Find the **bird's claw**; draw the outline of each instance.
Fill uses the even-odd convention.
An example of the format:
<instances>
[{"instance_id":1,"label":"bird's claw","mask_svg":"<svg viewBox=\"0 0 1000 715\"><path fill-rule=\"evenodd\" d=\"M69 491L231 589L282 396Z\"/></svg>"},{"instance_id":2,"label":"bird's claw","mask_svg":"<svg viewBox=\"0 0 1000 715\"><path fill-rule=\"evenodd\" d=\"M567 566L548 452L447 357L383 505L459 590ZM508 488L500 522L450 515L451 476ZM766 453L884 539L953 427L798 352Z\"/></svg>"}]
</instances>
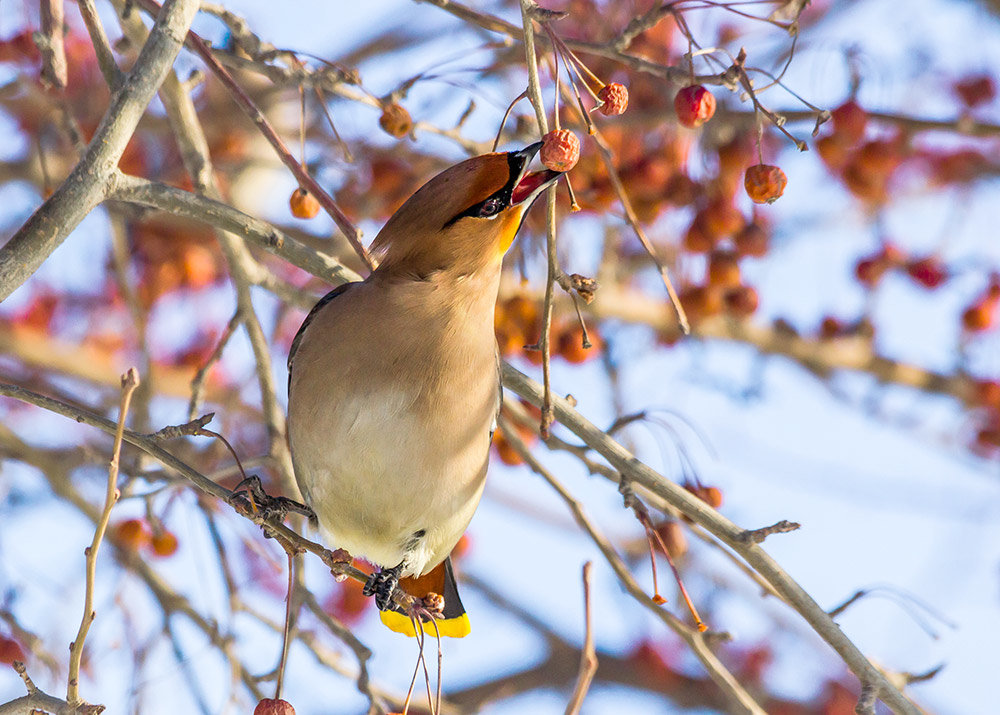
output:
<instances>
[{"instance_id":1,"label":"bird's claw","mask_svg":"<svg viewBox=\"0 0 1000 715\"><path fill-rule=\"evenodd\" d=\"M314 511L305 505L283 496L272 497L266 493L258 476L252 475L242 480L234 489L228 501L235 506L238 504L259 517L262 521L269 521L275 519L282 522L289 513L298 513L308 518L311 524L317 525L317 518Z\"/></svg>"},{"instance_id":2,"label":"bird's claw","mask_svg":"<svg viewBox=\"0 0 1000 715\"><path fill-rule=\"evenodd\" d=\"M399 581L402 564L392 568L383 568L379 572L371 574L363 588L363 595L368 596L374 595L376 605L380 611L390 610L392 606L392 598Z\"/></svg>"}]
</instances>

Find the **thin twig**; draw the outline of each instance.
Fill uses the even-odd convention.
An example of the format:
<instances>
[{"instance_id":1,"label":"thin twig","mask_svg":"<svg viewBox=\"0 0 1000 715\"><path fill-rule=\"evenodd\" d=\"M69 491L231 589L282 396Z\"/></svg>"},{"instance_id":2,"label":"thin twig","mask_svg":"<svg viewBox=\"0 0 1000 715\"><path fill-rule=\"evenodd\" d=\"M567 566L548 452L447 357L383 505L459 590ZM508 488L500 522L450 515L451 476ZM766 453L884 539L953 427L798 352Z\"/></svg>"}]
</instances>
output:
<instances>
[{"instance_id":1,"label":"thin twig","mask_svg":"<svg viewBox=\"0 0 1000 715\"><path fill-rule=\"evenodd\" d=\"M150 100L168 73L181 46L181 42L199 6L198 0L167 0L126 80L114 95L82 158L63 182L17 231L0 250L0 301L4 300L32 274L92 210L107 197L108 183L117 170L116 166Z\"/></svg>"},{"instance_id":2,"label":"thin twig","mask_svg":"<svg viewBox=\"0 0 1000 715\"><path fill-rule=\"evenodd\" d=\"M43 81L53 88L61 90L67 86L67 78L68 72L64 41L65 22L63 0L41 0L40 8L41 32L35 33L34 38L42 57L42 65L41 74Z\"/></svg>"},{"instance_id":3,"label":"thin twig","mask_svg":"<svg viewBox=\"0 0 1000 715\"><path fill-rule=\"evenodd\" d=\"M85 640L91 624L96 616L93 610L94 589L96 578L96 565L99 549L109 522L112 509L120 495L117 485L119 470L119 460L125 429L125 424L133 394L139 384L138 372L131 367L122 377L122 384L119 414L109 467L104 507L96 527L91 544L85 551L86 561L86 574L83 617L76 637L70 647L69 673L66 700L71 706L76 707L82 702L79 695L79 674Z\"/></svg>"},{"instance_id":4,"label":"thin twig","mask_svg":"<svg viewBox=\"0 0 1000 715\"><path fill-rule=\"evenodd\" d=\"M690 627L651 599L637 582L611 543L594 525L584 511L582 506L565 487L535 456L528 448L515 429L505 426L505 420L501 420L501 429L509 442L529 468L549 483L570 509L574 519L599 549L621 584L631 597L656 616L685 642L706 669L712 679L727 696L739 712L766 715L764 711L708 646L706 635ZM558 400L556 406L558 410L563 400ZM507 371L505 367L505 385Z\"/></svg>"},{"instance_id":5,"label":"thin twig","mask_svg":"<svg viewBox=\"0 0 1000 715\"><path fill-rule=\"evenodd\" d=\"M559 422L578 436L632 482L652 492L705 528L740 556L770 584L784 600L804 618L817 634L827 642L862 681L876 683L879 696L895 712L917 715L919 709L873 665L810 595L775 562L759 545L745 542L741 537L745 530L740 528L679 485L673 483L643 463L627 450L580 414L564 399L555 397L554 408ZM507 363L503 363L502 375L503 385L538 407L543 399L543 387Z\"/></svg>"},{"instance_id":6,"label":"thin twig","mask_svg":"<svg viewBox=\"0 0 1000 715\"><path fill-rule=\"evenodd\" d=\"M108 39L96 10L94 0L77 0L77 4L91 40L99 67L109 88L113 92L117 90L123 80L124 76L115 61Z\"/></svg>"},{"instance_id":7,"label":"thin twig","mask_svg":"<svg viewBox=\"0 0 1000 715\"><path fill-rule=\"evenodd\" d=\"M598 667L598 660L596 655L592 625L591 592L591 580L592 562L588 561L584 565L582 571L585 613L585 635L583 647L581 654L580 668L573 694L565 711L565 715L575 715L580 709Z\"/></svg>"},{"instance_id":8,"label":"thin twig","mask_svg":"<svg viewBox=\"0 0 1000 715\"><path fill-rule=\"evenodd\" d=\"M375 263L361 241L361 233L322 187L313 178L302 164L291 154L278 134L260 109L216 58L204 40L194 32L187 32L187 42L225 86L239 107L254 124L275 150L281 160L297 179L300 185L315 197L331 217L368 269L374 269ZM137 0L141 5L151 12L159 12L159 6L156 0Z\"/></svg>"},{"instance_id":9,"label":"thin twig","mask_svg":"<svg viewBox=\"0 0 1000 715\"><path fill-rule=\"evenodd\" d=\"M554 287L559 270L556 251L556 185L546 189L546 246L547 276L543 311L541 333L537 347L542 353L542 366L545 395L541 409L540 432L544 438L549 436L551 426L554 421L551 396L551 351L550 338L554 292ZM535 4L532 0L520 0L523 29L523 36L528 77L528 99L534 107L541 137L548 133L548 123L538 75L532 14Z\"/></svg>"}]
</instances>

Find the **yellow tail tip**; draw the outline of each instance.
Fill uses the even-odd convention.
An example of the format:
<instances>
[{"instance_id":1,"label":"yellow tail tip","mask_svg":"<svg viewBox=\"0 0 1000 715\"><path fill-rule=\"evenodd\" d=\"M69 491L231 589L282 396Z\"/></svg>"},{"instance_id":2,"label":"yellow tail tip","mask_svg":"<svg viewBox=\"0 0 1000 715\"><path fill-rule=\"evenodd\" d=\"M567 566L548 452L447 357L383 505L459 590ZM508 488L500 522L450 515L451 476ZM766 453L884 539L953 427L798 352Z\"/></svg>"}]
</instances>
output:
<instances>
[{"instance_id":1,"label":"yellow tail tip","mask_svg":"<svg viewBox=\"0 0 1000 715\"><path fill-rule=\"evenodd\" d=\"M422 621L423 632L433 637L439 634L446 637L459 638L467 636L471 631L470 623L467 614L464 613L457 617L432 621ZM411 637L416 637L413 619L396 611L388 610L380 612L381 621L392 631Z\"/></svg>"}]
</instances>

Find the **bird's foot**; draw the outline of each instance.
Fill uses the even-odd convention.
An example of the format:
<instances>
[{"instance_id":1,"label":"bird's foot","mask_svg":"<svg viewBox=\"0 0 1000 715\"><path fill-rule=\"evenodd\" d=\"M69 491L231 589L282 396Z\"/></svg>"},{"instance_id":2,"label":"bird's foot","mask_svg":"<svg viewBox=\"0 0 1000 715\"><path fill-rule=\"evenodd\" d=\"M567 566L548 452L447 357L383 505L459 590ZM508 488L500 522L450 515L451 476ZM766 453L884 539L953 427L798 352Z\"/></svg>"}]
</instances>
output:
<instances>
[{"instance_id":1,"label":"bird's foot","mask_svg":"<svg viewBox=\"0 0 1000 715\"><path fill-rule=\"evenodd\" d=\"M368 596L374 595L376 605L380 611L390 610L392 606L392 596L397 586L403 566L402 562L395 567L382 569L369 577L363 588L363 595Z\"/></svg>"},{"instance_id":2,"label":"bird's foot","mask_svg":"<svg viewBox=\"0 0 1000 715\"><path fill-rule=\"evenodd\" d=\"M252 475L242 480L234 489L229 501L233 506L259 517L262 521L269 521L275 519L282 522L289 513L297 513L307 517L312 525L317 525L317 518L312 509L305 505L288 498L280 496L272 497L266 493L258 476Z\"/></svg>"}]
</instances>

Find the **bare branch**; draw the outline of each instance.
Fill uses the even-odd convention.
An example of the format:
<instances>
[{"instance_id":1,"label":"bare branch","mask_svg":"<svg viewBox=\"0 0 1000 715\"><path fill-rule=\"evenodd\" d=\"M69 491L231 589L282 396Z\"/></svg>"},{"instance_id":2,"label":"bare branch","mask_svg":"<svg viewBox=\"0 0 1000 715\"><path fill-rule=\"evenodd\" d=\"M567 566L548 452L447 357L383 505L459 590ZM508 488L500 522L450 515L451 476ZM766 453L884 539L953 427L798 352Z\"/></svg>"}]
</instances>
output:
<instances>
[{"instance_id":1,"label":"bare branch","mask_svg":"<svg viewBox=\"0 0 1000 715\"><path fill-rule=\"evenodd\" d=\"M134 66L114 96L84 155L67 178L0 250L0 301L4 300L30 276L76 227L83 218L104 199L108 184L116 170L116 166L141 117L154 94L168 73L199 5L198 0L167 0Z\"/></svg>"}]
</instances>

